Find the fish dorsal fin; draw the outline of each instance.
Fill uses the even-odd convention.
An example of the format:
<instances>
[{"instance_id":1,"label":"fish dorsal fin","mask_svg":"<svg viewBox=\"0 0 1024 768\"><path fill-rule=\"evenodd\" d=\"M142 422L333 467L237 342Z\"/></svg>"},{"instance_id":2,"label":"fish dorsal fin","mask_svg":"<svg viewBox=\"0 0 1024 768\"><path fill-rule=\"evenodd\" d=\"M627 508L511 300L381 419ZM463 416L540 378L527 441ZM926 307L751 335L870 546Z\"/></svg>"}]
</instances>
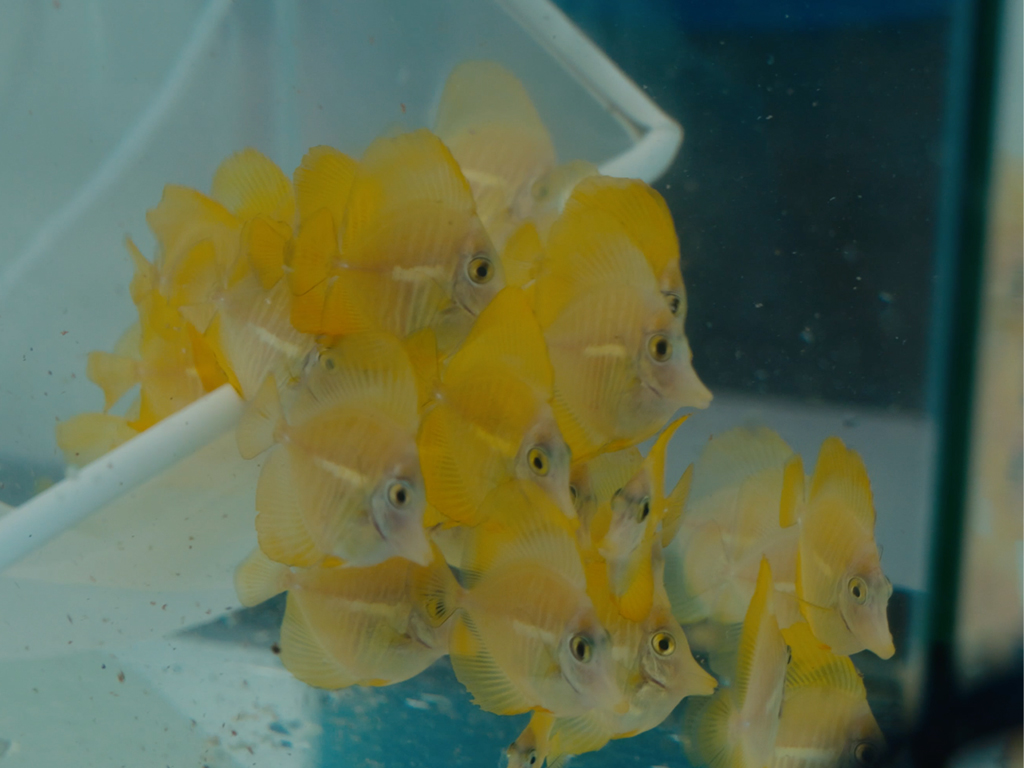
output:
<instances>
[{"instance_id":1,"label":"fish dorsal fin","mask_svg":"<svg viewBox=\"0 0 1024 768\"><path fill-rule=\"evenodd\" d=\"M300 296L308 293L327 279L338 257L338 249L335 222L328 208L321 207L305 218L295 238L293 248L285 257L285 264L288 270L289 285L293 294Z\"/></svg>"},{"instance_id":2,"label":"fish dorsal fin","mask_svg":"<svg viewBox=\"0 0 1024 768\"><path fill-rule=\"evenodd\" d=\"M631 557L630 566L627 570L625 589L618 597L618 604L619 612L622 617L634 622L643 622L650 614L652 608L654 595L654 572L649 543L645 540L640 546L640 550Z\"/></svg>"},{"instance_id":3,"label":"fish dorsal fin","mask_svg":"<svg viewBox=\"0 0 1024 768\"><path fill-rule=\"evenodd\" d=\"M645 459L644 466L650 479L651 497L651 513L648 519L648 527L652 529L657 528L665 517L667 499L665 492L665 467L668 445L678 429L690 416L685 415L668 424L658 437Z\"/></svg>"},{"instance_id":4,"label":"fish dorsal fin","mask_svg":"<svg viewBox=\"0 0 1024 768\"><path fill-rule=\"evenodd\" d=\"M347 687L358 682L358 677L353 670L348 670L335 659L327 653L322 642L315 635L310 625L299 594L290 593L287 600L284 619L281 628L281 660L285 667L298 679L312 686L329 689L337 689Z\"/></svg>"},{"instance_id":5,"label":"fish dorsal fin","mask_svg":"<svg viewBox=\"0 0 1024 768\"><path fill-rule=\"evenodd\" d=\"M685 470L666 500L665 514L662 523L662 532L661 541L662 547L667 547L674 539L682 523L683 513L692 483L693 465L691 464Z\"/></svg>"},{"instance_id":6,"label":"fish dorsal fin","mask_svg":"<svg viewBox=\"0 0 1024 768\"><path fill-rule=\"evenodd\" d=\"M288 566L272 561L257 547L236 569L234 580L236 592L242 605L248 607L257 605L288 589L288 577L290 573Z\"/></svg>"},{"instance_id":7,"label":"fish dorsal fin","mask_svg":"<svg viewBox=\"0 0 1024 768\"><path fill-rule=\"evenodd\" d=\"M870 533L874 530L875 514L870 483L866 468L859 454L847 448L839 438L833 436L825 440L820 450L808 495L808 506L819 506L823 498L837 498L843 501L843 506L856 521L858 525Z\"/></svg>"},{"instance_id":8,"label":"fish dorsal fin","mask_svg":"<svg viewBox=\"0 0 1024 768\"><path fill-rule=\"evenodd\" d=\"M653 274L643 255L616 221L602 212L585 209L563 214L552 226L545 250L545 256L535 290L534 309L541 328L547 328L574 302L598 290L630 288L646 294L657 295L657 302L663 303Z\"/></svg>"},{"instance_id":9,"label":"fish dorsal fin","mask_svg":"<svg viewBox=\"0 0 1024 768\"><path fill-rule=\"evenodd\" d=\"M234 154L221 163L214 175L211 190L211 197L244 221L261 214L290 225L295 217L295 202L291 182L276 164L257 150L250 147Z\"/></svg>"},{"instance_id":10,"label":"fish dorsal fin","mask_svg":"<svg viewBox=\"0 0 1024 768\"><path fill-rule=\"evenodd\" d=\"M586 580L576 543L572 524L544 492L527 482L512 480L501 485L490 493L481 505L480 512L483 521L470 533L463 551L463 567L468 572L481 575L511 562L528 561L555 572L580 590L586 589Z\"/></svg>"},{"instance_id":11,"label":"fish dorsal fin","mask_svg":"<svg viewBox=\"0 0 1024 768\"><path fill-rule=\"evenodd\" d=\"M691 503L699 501L723 489L738 488L746 477L766 469L781 469L793 453L789 446L773 431L765 427L755 426L745 426L730 430L711 439L703 450L694 468L694 476L690 494Z\"/></svg>"},{"instance_id":12,"label":"fish dorsal fin","mask_svg":"<svg viewBox=\"0 0 1024 768\"><path fill-rule=\"evenodd\" d=\"M294 184L300 223L322 209L326 209L337 225L343 221L359 165L354 159L331 147L322 145L313 147L307 152L294 174Z\"/></svg>"},{"instance_id":13,"label":"fish dorsal fin","mask_svg":"<svg viewBox=\"0 0 1024 768\"><path fill-rule=\"evenodd\" d=\"M495 61L464 61L454 69L444 85L434 122L434 131L450 147L462 166L472 168L501 168L504 163L530 161L531 165L555 165L555 149L548 130L518 78ZM498 155L506 148L489 142L502 135L519 138L514 147L520 157L505 159ZM470 153L471 148L480 154Z\"/></svg>"},{"instance_id":14,"label":"fish dorsal fin","mask_svg":"<svg viewBox=\"0 0 1024 768\"><path fill-rule=\"evenodd\" d=\"M758 642L761 634L760 630L763 623L774 621L773 584L770 567L767 558L762 558L758 574L755 590L743 623L737 655L737 664L733 687L736 693L736 700L741 703L746 695L750 680L755 671L754 667Z\"/></svg>"},{"instance_id":15,"label":"fish dorsal fin","mask_svg":"<svg viewBox=\"0 0 1024 768\"><path fill-rule=\"evenodd\" d=\"M815 687L826 688L861 696L866 696L863 681L849 657L834 654L826 645L815 638L809 625L804 622L799 622L781 632L791 650L791 660L787 669L786 684L787 691L799 688Z\"/></svg>"},{"instance_id":16,"label":"fish dorsal fin","mask_svg":"<svg viewBox=\"0 0 1024 768\"><path fill-rule=\"evenodd\" d=\"M312 418L324 409L339 406L358 408L373 407L386 414L392 421L411 433L415 433L419 423L419 393L416 376L407 354L400 341L391 334L379 332L369 332L340 338L335 345L321 353L318 367L307 375L305 385L289 414L296 424Z\"/></svg>"},{"instance_id":17,"label":"fish dorsal fin","mask_svg":"<svg viewBox=\"0 0 1024 768\"><path fill-rule=\"evenodd\" d=\"M544 337L522 290L517 288L504 288L479 315L463 345L451 358L445 372L445 380L454 382L471 377L482 367L502 366L550 398L553 390L553 373Z\"/></svg>"},{"instance_id":18,"label":"fish dorsal fin","mask_svg":"<svg viewBox=\"0 0 1024 768\"><path fill-rule=\"evenodd\" d=\"M627 232L630 238L643 253L654 274L659 277L674 266L677 271L680 257L678 240L670 211L663 197L643 181L603 176L593 176L581 180L575 187L566 205L566 211L571 211L577 207L600 210L615 218Z\"/></svg>"},{"instance_id":19,"label":"fish dorsal fin","mask_svg":"<svg viewBox=\"0 0 1024 768\"><path fill-rule=\"evenodd\" d=\"M369 266L381 256L373 250L366 251L365 246L378 234L378 229L394 216L428 205L433 210L472 213L475 209L471 190L451 153L438 137L422 129L409 133L376 139L365 151L351 192L343 236L345 261L356 266Z\"/></svg>"},{"instance_id":20,"label":"fish dorsal fin","mask_svg":"<svg viewBox=\"0 0 1024 768\"><path fill-rule=\"evenodd\" d=\"M785 463L783 475L783 485L780 503L780 515L779 522L781 527L789 527L797 523L802 510L805 499L805 478L802 459L799 455L795 454Z\"/></svg>"},{"instance_id":21,"label":"fish dorsal fin","mask_svg":"<svg viewBox=\"0 0 1024 768\"><path fill-rule=\"evenodd\" d=\"M528 711L534 706L513 683L499 665L482 640L470 616L461 611L455 618L449 641L449 655L455 675L471 694L475 703L483 709L496 714L509 715Z\"/></svg>"}]
</instances>

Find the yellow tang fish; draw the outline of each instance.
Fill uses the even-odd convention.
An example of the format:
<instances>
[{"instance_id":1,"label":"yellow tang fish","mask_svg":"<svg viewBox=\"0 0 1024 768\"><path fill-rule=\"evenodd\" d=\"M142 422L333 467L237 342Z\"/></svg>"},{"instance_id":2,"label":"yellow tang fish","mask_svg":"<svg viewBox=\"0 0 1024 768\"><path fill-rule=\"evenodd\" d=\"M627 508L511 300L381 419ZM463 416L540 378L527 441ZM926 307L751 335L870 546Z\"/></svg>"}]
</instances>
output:
<instances>
[{"instance_id":1,"label":"yellow tang fish","mask_svg":"<svg viewBox=\"0 0 1024 768\"><path fill-rule=\"evenodd\" d=\"M476 214L472 193L448 149L430 131L423 130L375 140L367 149L357 167L344 166L346 192L333 204L323 206L303 221L286 265L294 298L291 321L299 331L339 336L370 329L386 330L402 338L428 327L435 329L442 350L451 350L467 333L475 317L505 284L500 262ZM341 162L319 164L304 181L311 185L318 172L342 174Z\"/></svg>"},{"instance_id":2,"label":"yellow tang fish","mask_svg":"<svg viewBox=\"0 0 1024 768\"><path fill-rule=\"evenodd\" d=\"M600 507L610 503L613 497L641 468L644 462L644 456L637 447L633 446L622 450L599 454L586 461L573 463L570 472L570 492L581 524L580 531L587 536L582 546L585 550L590 547L590 526Z\"/></svg>"},{"instance_id":3,"label":"yellow tang fish","mask_svg":"<svg viewBox=\"0 0 1024 768\"><path fill-rule=\"evenodd\" d=\"M455 66L447 81L437 110L435 130L440 139L449 147L471 187L480 218L499 252L517 226L529 213L532 185L555 166L555 150L550 136L521 82L502 65L489 61L467 61Z\"/></svg>"},{"instance_id":4,"label":"yellow tang fish","mask_svg":"<svg viewBox=\"0 0 1024 768\"><path fill-rule=\"evenodd\" d=\"M424 565L431 555L423 527L425 500L415 441L419 399L416 376L403 346L390 334L369 333L346 337L324 355L320 366L306 375L286 418L274 379L269 377L239 424L236 436L241 454L247 459L274 447L260 474L256 492L256 526L261 550L275 561L299 567L341 561L350 566L371 566L397 555Z\"/></svg>"},{"instance_id":5,"label":"yellow tang fish","mask_svg":"<svg viewBox=\"0 0 1024 768\"><path fill-rule=\"evenodd\" d=\"M467 589L444 592L436 588L426 601L439 607L435 612L440 622L447 612L456 611L449 652L455 674L481 708L497 714L514 714L540 708L560 716L572 716L598 706L622 710L624 703L615 683L615 668L609 635L600 623L587 593L583 569L568 522L552 503L525 484L513 481L493 491L484 504L485 522L472 532L477 540L468 544L461 574Z\"/></svg>"},{"instance_id":6,"label":"yellow tang fish","mask_svg":"<svg viewBox=\"0 0 1024 768\"><path fill-rule=\"evenodd\" d=\"M377 565L360 568L333 568L321 566L297 570L272 561L257 549L236 571L236 586L242 605L255 605L283 591L288 591L284 620L281 629L281 658L285 667L298 679L316 687L336 689L354 685L388 685L414 677L447 653L449 625L436 626L426 612L426 606L416 601L417 584L425 580L454 581L454 577L439 554L424 567L402 558L391 558Z\"/></svg>"},{"instance_id":7,"label":"yellow tang fish","mask_svg":"<svg viewBox=\"0 0 1024 768\"><path fill-rule=\"evenodd\" d=\"M617 712L596 708L576 717L555 719L551 724L546 745L549 764L560 764L568 756L596 750L612 739L627 738L651 729L663 722L683 698L690 696L711 696L716 686L715 680L693 658L683 630L672 617L667 597L661 585L660 543L653 541L656 592L649 613L639 623L623 618L610 597L607 575L600 567L588 566L588 592L592 597L600 619L611 635L617 667L617 680L629 704L627 711Z\"/></svg>"},{"instance_id":8,"label":"yellow tang fish","mask_svg":"<svg viewBox=\"0 0 1024 768\"><path fill-rule=\"evenodd\" d=\"M617 218L597 207L569 206L552 228L542 269L532 292L536 315L547 342L555 374L555 413L575 460L582 461L604 451L626 448L654 434L681 406L706 407L712 397L692 369L690 349L682 329L662 295L649 263Z\"/></svg>"},{"instance_id":9,"label":"yellow tang fish","mask_svg":"<svg viewBox=\"0 0 1024 768\"><path fill-rule=\"evenodd\" d=\"M683 743L689 759L694 763L718 768L724 766L747 768L762 768L772 759L778 730L789 651L775 617L771 569L766 558L762 559L755 592L743 622L732 685L720 688L711 699L688 703L684 716Z\"/></svg>"},{"instance_id":10,"label":"yellow tang fish","mask_svg":"<svg viewBox=\"0 0 1024 768\"><path fill-rule=\"evenodd\" d=\"M425 411L420 428L418 444L428 503L447 519L464 525L478 522L481 503L491 490L514 478L535 484L548 494L568 517L576 517L569 492L570 453L558 429L549 402L552 396L552 375L543 338L521 289L507 288L482 312L465 342L447 363L436 402Z\"/></svg>"},{"instance_id":11,"label":"yellow tang fish","mask_svg":"<svg viewBox=\"0 0 1024 768\"><path fill-rule=\"evenodd\" d=\"M822 445L806 497L802 486L796 493L798 500L780 520L783 526L798 525L799 541L796 568L796 594L801 612L817 638L839 655L849 655L867 649L884 659L892 657L895 650L887 619L887 604L893 590L891 582L882 571L879 552L874 537L875 513L869 479L862 458L836 437L829 437Z\"/></svg>"},{"instance_id":12,"label":"yellow tang fish","mask_svg":"<svg viewBox=\"0 0 1024 768\"><path fill-rule=\"evenodd\" d=\"M783 529L779 523L781 509L796 504L796 489L802 485L802 464L789 446L774 432L764 427L739 427L717 436L706 445L693 469L692 482L676 535L666 547L666 585L676 617L685 626L707 619L722 624L741 623L752 597L762 556L768 556L777 590L776 607L781 627L800 619L794 596L797 529Z\"/></svg>"},{"instance_id":13,"label":"yellow tang fish","mask_svg":"<svg viewBox=\"0 0 1024 768\"><path fill-rule=\"evenodd\" d=\"M786 674L784 700L774 754L768 768L821 768L871 766L878 765L885 749L885 739L871 711L861 676L848 657L835 655L815 639L808 624L801 622L782 632L791 650L792 658Z\"/></svg>"},{"instance_id":14,"label":"yellow tang fish","mask_svg":"<svg viewBox=\"0 0 1024 768\"><path fill-rule=\"evenodd\" d=\"M664 467L668 444L681 424L686 420L685 416L667 426L634 476L615 492L609 502L600 506L589 525L590 543L593 551L606 566L610 596L623 617L635 622L642 621L651 611L655 585L654 571L651 559L652 543L657 539L660 527L670 503L664 491Z\"/></svg>"}]
</instances>

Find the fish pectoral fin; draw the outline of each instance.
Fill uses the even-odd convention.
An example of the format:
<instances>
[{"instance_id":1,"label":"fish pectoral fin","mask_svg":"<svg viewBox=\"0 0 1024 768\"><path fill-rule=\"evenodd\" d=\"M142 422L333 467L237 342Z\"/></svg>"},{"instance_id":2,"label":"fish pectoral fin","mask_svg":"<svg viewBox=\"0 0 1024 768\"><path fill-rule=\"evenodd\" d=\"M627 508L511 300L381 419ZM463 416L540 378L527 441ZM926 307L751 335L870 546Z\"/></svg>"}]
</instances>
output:
<instances>
[{"instance_id":1,"label":"fish pectoral fin","mask_svg":"<svg viewBox=\"0 0 1024 768\"><path fill-rule=\"evenodd\" d=\"M329 689L337 689L347 687L357 682L356 678L346 669L327 653L323 645L314 635L300 601L291 593L287 600L285 614L281 629L281 658L284 665L296 678L312 686Z\"/></svg>"},{"instance_id":2,"label":"fish pectoral fin","mask_svg":"<svg viewBox=\"0 0 1024 768\"><path fill-rule=\"evenodd\" d=\"M430 623L435 627L441 626L451 617L458 606L459 586L436 545L431 544L434 560L431 565L414 570L413 579L413 597L416 602L422 605Z\"/></svg>"},{"instance_id":3,"label":"fish pectoral fin","mask_svg":"<svg viewBox=\"0 0 1024 768\"><path fill-rule=\"evenodd\" d=\"M602 722L594 709L582 715L566 718L557 718L553 724L550 738L551 748L549 755L549 766L552 757L559 758L563 756L576 755L598 750L605 746L611 738L612 733Z\"/></svg>"},{"instance_id":4,"label":"fish pectoral fin","mask_svg":"<svg viewBox=\"0 0 1024 768\"><path fill-rule=\"evenodd\" d=\"M499 666L482 641L470 617L463 612L456 616L450 639L449 650L450 659L457 678L473 696L475 703L483 709L496 714L509 715L529 711L533 706Z\"/></svg>"}]
</instances>

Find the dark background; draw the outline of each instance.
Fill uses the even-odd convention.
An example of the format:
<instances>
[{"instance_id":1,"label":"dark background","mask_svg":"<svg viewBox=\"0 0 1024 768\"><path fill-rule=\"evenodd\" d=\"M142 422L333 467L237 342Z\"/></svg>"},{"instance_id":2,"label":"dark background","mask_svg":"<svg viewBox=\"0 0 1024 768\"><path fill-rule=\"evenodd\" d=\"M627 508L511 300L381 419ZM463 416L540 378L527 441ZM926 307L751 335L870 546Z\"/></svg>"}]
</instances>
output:
<instances>
[{"instance_id":1,"label":"dark background","mask_svg":"<svg viewBox=\"0 0 1024 768\"><path fill-rule=\"evenodd\" d=\"M950 7L944 0L839 0L824 2L669 0L557 0L561 8L686 131L681 153L670 170L655 186L668 200L678 228L689 299L688 331L697 371L712 390L791 396L808 401L852 403L915 411L924 408L936 223L941 173Z\"/></svg>"}]
</instances>

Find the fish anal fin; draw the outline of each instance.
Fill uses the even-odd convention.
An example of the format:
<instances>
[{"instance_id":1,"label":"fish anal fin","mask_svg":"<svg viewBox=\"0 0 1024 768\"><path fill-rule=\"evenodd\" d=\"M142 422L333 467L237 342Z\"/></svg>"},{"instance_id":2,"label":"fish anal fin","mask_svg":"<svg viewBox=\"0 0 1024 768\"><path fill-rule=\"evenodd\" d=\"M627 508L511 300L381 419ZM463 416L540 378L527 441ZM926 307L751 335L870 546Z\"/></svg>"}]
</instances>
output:
<instances>
[{"instance_id":1,"label":"fish anal fin","mask_svg":"<svg viewBox=\"0 0 1024 768\"><path fill-rule=\"evenodd\" d=\"M289 571L287 566L273 561L257 548L236 569L234 580L236 592L242 605L248 607L257 605L286 590Z\"/></svg>"},{"instance_id":2,"label":"fish anal fin","mask_svg":"<svg viewBox=\"0 0 1024 768\"><path fill-rule=\"evenodd\" d=\"M292 479L291 462L287 449L282 448L273 452L263 467L258 480L256 494L256 528L260 549L271 559L284 564L300 567L312 566L321 561L326 553L319 550L307 530L299 497Z\"/></svg>"},{"instance_id":3,"label":"fish anal fin","mask_svg":"<svg viewBox=\"0 0 1024 768\"><path fill-rule=\"evenodd\" d=\"M456 677L472 695L475 703L486 711L502 715L518 714L531 710L533 705L512 682L488 650L476 630L471 618L461 611L456 617L449 643L449 654Z\"/></svg>"},{"instance_id":4,"label":"fish anal fin","mask_svg":"<svg viewBox=\"0 0 1024 768\"><path fill-rule=\"evenodd\" d=\"M328 689L338 689L347 687L356 683L358 678L327 653L322 642L314 635L299 594L293 592L288 595L285 614L281 629L281 660L285 667L298 679L312 686Z\"/></svg>"},{"instance_id":5,"label":"fish anal fin","mask_svg":"<svg viewBox=\"0 0 1024 768\"><path fill-rule=\"evenodd\" d=\"M56 443L63 453L68 464L76 466L83 466L90 463L119 445L134 437L138 432L130 427L125 418L111 414L86 412L56 424Z\"/></svg>"},{"instance_id":6,"label":"fish anal fin","mask_svg":"<svg viewBox=\"0 0 1024 768\"><path fill-rule=\"evenodd\" d=\"M276 382L273 376L268 376L249 405L239 422L236 433L236 438L239 451L243 458L250 459L270 448L274 442L274 432L283 418L281 403Z\"/></svg>"}]
</instances>

